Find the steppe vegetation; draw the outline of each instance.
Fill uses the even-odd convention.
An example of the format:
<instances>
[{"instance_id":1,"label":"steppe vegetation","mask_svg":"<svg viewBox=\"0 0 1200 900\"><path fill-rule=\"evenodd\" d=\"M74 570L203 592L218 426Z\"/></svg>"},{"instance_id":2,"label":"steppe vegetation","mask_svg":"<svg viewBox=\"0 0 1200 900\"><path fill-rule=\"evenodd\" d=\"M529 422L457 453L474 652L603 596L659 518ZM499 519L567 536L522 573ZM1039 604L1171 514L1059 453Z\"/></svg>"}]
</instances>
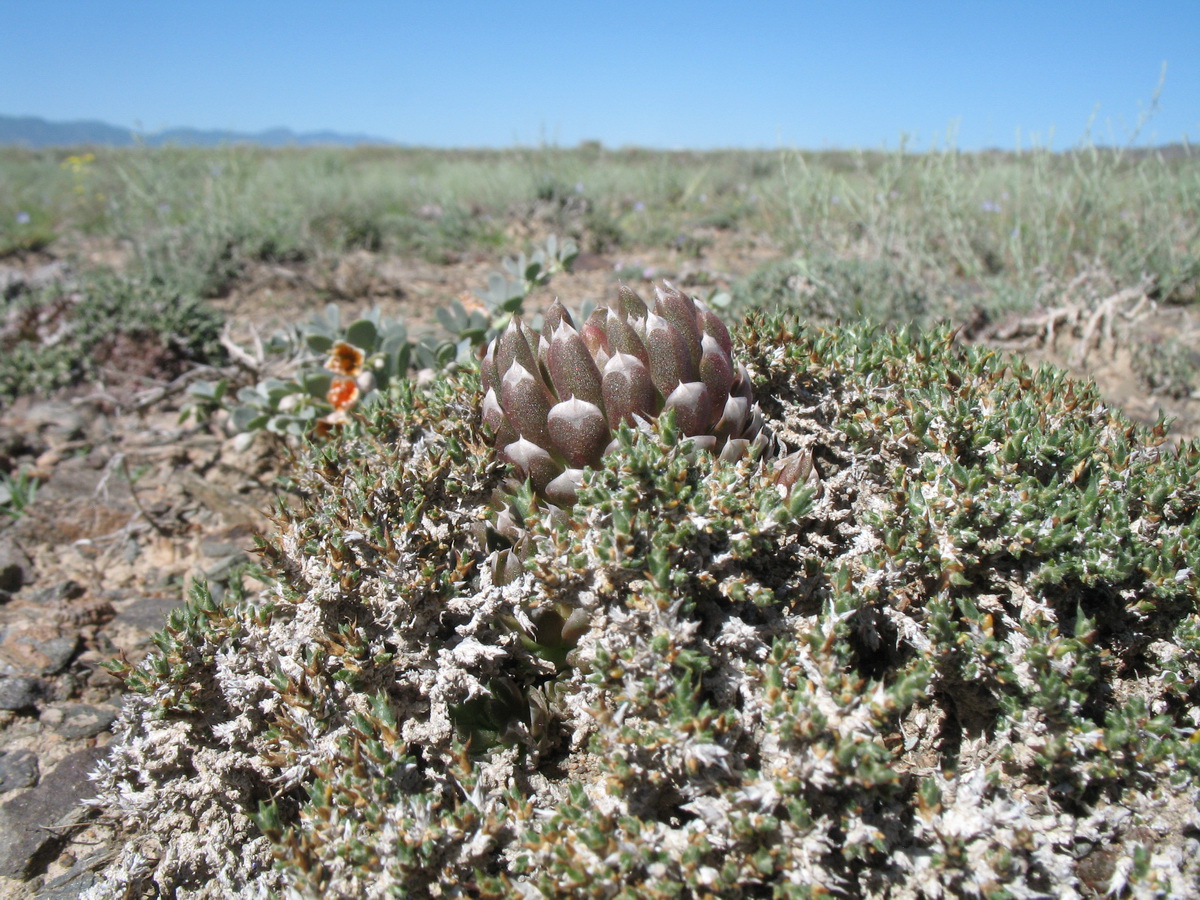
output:
<instances>
[{"instance_id":1,"label":"steppe vegetation","mask_svg":"<svg viewBox=\"0 0 1200 900\"><path fill-rule=\"evenodd\" d=\"M1172 896L1199 890L1200 693L1200 379L1200 161L1189 148L961 153L656 152L587 146L502 151L183 149L0 151L0 413L5 421L0 536L25 554L2 585L0 765L54 735L42 771L107 739L60 726L124 692L128 703L103 751L96 806L63 811L62 828L0 852L0 876L17 896L446 896ZM648 296L666 278L723 316L764 426L754 451L712 460L669 414L645 430L621 426L600 468L583 467L556 506L494 459L477 360L519 313L537 326L556 294L574 312L615 299L621 282ZM124 630L150 594L180 605L155 635ZM15 641L64 641L73 649L55 661L14 654ZM259 532L259 562L216 549ZM54 409L94 418L55 438ZM11 825L49 776L0 809ZM119 480L127 506L96 511ZM804 460L804 476L780 476L786 459ZM109 524L66 527L81 510Z\"/></svg>"}]
</instances>

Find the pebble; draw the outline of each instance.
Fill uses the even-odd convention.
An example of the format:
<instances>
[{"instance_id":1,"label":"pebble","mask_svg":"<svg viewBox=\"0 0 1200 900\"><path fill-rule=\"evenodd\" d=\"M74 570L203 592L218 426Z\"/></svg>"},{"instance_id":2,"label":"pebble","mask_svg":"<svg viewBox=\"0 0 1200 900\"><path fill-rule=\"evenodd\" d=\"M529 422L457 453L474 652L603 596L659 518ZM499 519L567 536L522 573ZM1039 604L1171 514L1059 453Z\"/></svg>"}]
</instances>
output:
<instances>
[{"instance_id":1,"label":"pebble","mask_svg":"<svg viewBox=\"0 0 1200 900\"><path fill-rule=\"evenodd\" d=\"M62 671L69 665L79 647L80 637L78 632L65 633L51 623L36 623L23 630L10 630L0 641L0 675L52 675Z\"/></svg>"},{"instance_id":2,"label":"pebble","mask_svg":"<svg viewBox=\"0 0 1200 900\"><path fill-rule=\"evenodd\" d=\"M153 595L139 598L128 605L117 614L111 624L114 628L131 627L141 631L154 632L163 629L167 617L170 612L181 605L182 601L179 596Z\"/></svg>"},{"instance_id":3,"label":"pebble","mask_svg":"<svg viewBox=\"0 0 1200 900\"><path fill-rule=\"evenodd\" d=\"M0 535L0 590L11 593L18 592L28 579L28 574L32 561L27 553L9 535Z\"/></svg>"},{"instance_id":4,"label":"pebble","mask_svg":"<svg viewBox=\"0 0 1200 900\"><path fill-rule=\"evenodd\" d=\"M95 873L91 871L77 871L77 866L49 884L43 890L35 896L34 900L77 900L83 892L94 886L98 880Z\"/></svg>"},{"instance_id":5,"label":"pebble","mask_svg":"<svg viewBox=\"0 0 1200 900\"><path fill-rule=\"evenodd\" d=\"M32 405L24 415L25 420L36 429L52 447L81 438L86 426L86 419L73 404L60 401L42 401Z\"/></svg>"},{"instance_id":6,"label":"pebble","mask_svg":"<svg viewBox=\"0 0 1200 900\"><path fill-rule=\"evenodd\" d=\"M37 756L31 750L22 749L14 751L0 751L0 793L32 786L37 783L39 772L39 766Z\"/></svg>"},{"instance_id":7,"label":"pebble","mask_svg":"<svg viewBox=\"0 0 1200 900\"><path fill-rule=\"evenodd\" d=\"M42 605L63 602L81 597L86 591L82 585L72 579L68 579L33 592L29 595L29 599L32 604Z\"/></svg>"},{"instance_id":8,"label":"pebble","mask_svg":"<svg viewBox=\"0 0 1200 900\"><path fill-rule=\"evenodd\" d=\"M42 670L42 674L55 674L63 670L70 662L74 656L79 646L79 634L71 634L45 641L37 648L48 659Z\"/></svg>"},{"instance_id":9,"label":"pebble","mask_svg":"<svg viewBox=\"0 0 1200 900\"><path fill-rule=\"evenodd\" d=\"M32 874L30 870L35 859L45 854L70 837L70 829L53 827L72 819L82 801L95 796L96 784L88 777L106 753L105 748L92 747L77 751L66 757L36 786L0 806L0 832L5 838L0 844L0 876L25 878Z\"/></svg>"},{"instance_id":10,"label":"pebble","mask_svg":"<svg viewBox=\"0 0 1200 900\"><path fill-rule=\"evenodd\" d=\"M17 675L0 678L0 710L20 711L32 708L37 700L45 693L45 684L39 679L26 676Z\"/></svg>"},{"instance_id":11,"label":"pebble","mask_svg":"<svg viewBox=\"0 0 1200 900\"><path fill-rule=\"evenodd\" d=\"M77 740L89 738L108 730L119 713L116 708L107 705L95 706L87 704L71 704L60 708L62 719L53 728L65 738Z\"/></svg>"}]
</instances>

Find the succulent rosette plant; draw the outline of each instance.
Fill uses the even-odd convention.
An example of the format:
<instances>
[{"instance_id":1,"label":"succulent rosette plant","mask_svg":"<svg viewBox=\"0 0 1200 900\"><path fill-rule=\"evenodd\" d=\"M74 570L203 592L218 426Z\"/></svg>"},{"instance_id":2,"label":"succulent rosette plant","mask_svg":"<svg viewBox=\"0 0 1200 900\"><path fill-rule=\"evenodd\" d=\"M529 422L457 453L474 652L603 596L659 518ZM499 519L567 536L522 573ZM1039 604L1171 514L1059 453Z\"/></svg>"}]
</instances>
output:
<instances>
[{"instance_id":1,"label":"succulent rosette plant","mask_svg":"<svg viewBox=\"0 0 1200 900\"><path fill-rule=\"evenodd\" d=\"M501 459L511 463L550 503L573 504L585 467L598 467L616 443L615 434L622 423L641 428L670 410L681 433L697 447L728 461L763 452L770 444L745 366L733 359L731 335L718 317L704 304L663 283L652 310L630 287L621 286L617 304L596 308L579 329L558 299L545 313L541 334L516 317L487 347L482 366L484 396L482 414ZM811 458L790 459L780 466L779 481L787 487L811 474Z\"/></svg>"}]
</instances>

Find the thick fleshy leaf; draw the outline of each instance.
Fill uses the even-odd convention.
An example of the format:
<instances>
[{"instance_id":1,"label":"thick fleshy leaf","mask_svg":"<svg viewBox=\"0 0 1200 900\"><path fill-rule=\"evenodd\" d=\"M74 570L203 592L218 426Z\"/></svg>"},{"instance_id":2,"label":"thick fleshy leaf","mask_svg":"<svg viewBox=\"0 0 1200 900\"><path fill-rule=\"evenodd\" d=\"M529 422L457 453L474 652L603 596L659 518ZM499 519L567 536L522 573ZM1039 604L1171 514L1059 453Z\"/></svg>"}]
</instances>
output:
<instances>
[{"instance_id":1,"label":"thick fleshy leaf","mask_svg":"<svg viewBox=\"0 0 1200 900\"><path fill-rule=\"evenodd\" d=\"M494 521L494 527L497 532L514 543L524 536L525 530L512 514L507 506L498 512Z\"/></svg>"},{"instance_id":2,"label":"thick fleshy leaf","mask_svg":"<svg viewBox=\"0 0 1200 900\"><path fill-rule=\"evenodd\" d=\"M555 393L561 401L574 397L584 400L598 407L602 407L601 375L593 358L579 333L569 323L561 322L551 334L547 363L549 373Z\"/></svg>"},{"instance_id":3,"label":"thick fleshy leaf","mask_svg":"<svg viewBox=\"0 0 1200 900\"><path fill-rule=\"evenodd\" d=\"M516 440L518 435L501 408L495 389L489 387L485 393L482 405L482 419L484 424L490 428L494 437L493 444L499 446L503 446Z\"/></svg>"},{"instance_id":4,"label":"thick fleshy leaf","mask_svg":"<svg viewBox=\"0 0 1200 900\"><path fill-rule=\"evenodd\" d=\"M605 321L607 317L607 310L598 306L589 316L580 332L586 346L593 356L597 356L601 350L611 356L611 348L605 326Z\"/></svg>"},{"instance_id":5,"label":"thick fleshy leaf","mask_svg":"<svg viewBox=\"0 0 1200 900\"><path fill-rule=\"evenodd\" d=\"M802 485L815 473L811 451L796 451L775 462L775 482L789 491L796 485Z\"/></svg>"},{"instance_id":6,"label":"thick fleshy leaf","mask_svg":"<svg viewBox=\"0 0 1200 900\"><path fill-rule=\"evenodd\" d=\"M731 396L727 400L722 415L710 431L720 439L733 439L743 437L745 428L749 418L750 410L750 402L743 397Z\"/></svg>"},{"instance_id":7,"label":"thick fleshy leaf","mask_svg":"<svg viewBox=\"0 0 1200 900\"><path fill-rule=\"evenodd\" d=\"M685 341L675 328L663 317L651 313L646 318L646 335L645 342L650 361L650 372L653 383L661 395L666 397L682 382L697 381L698 372L693 364Z\"/></svg>"},{"instance_id":8,"label":"thick fleshy leaf","mask_svg":"<svg viewBox=\"0 0 1200 900\"><path fill-rule=\"evenodd\" d=\"M618 352L632 355L641 360L644 365L649 366L649 357L644 343L633 326L615 313L609 310L605 321L605 325L610 344L614 353Z\"/></svg>"},{"instance_id":9,"label":"thick fleshy leaf","mask_svg":"<svg viewBox=\"0 0 1200 900\"><path fill-rule=\"evenodd\" d=\"M718 445L717 439L713 436L708 434L701 434L686 438L685 443L696 450L711 453L715 453Z\"/></svg>"},{"instance_id":10,"label":"thick fleshy leaf","mask_svg":"<svg viewBox=\"0 0 1200 900\"><path fill-rule=\"evenodd\" d=\"M514 362L504 375L498 397L502 409L513 427L522 437L546 447L549 443L549 435L546 426L546 418L553 404L553 399L544 385L519 362Z\"/></svg>"},{"instance_id":11,"label":"thick fleshy leaf","mask_svg":"<svg viewBox=\"0 0 1200 900\"><path fill-rule=\"evenodd\" d=\"M519 317L513 317L497 341L496 360L498 376L501 384L512 365L518 363L530 373L536 373L538 369L533 349L526 337Z\"/></svg>"},{"instance_id":12,"label":"thick fleshy leaf","mask_svg":"<svg viewBox=\"0 0 1200 900\"><path fill-rule=\"evenodd\" d=\"M547 418L547 427L553 447L565 458L570 465L578 468L598 465L603 452L611 437L609 427L602 411L597 405L576 397L556 404L549 412Z\"/></svg>"},{"instance_id":13,"label":"thick fleshy leaf","mask_svg":"<svg viewBox=\"0 0 1200 900\"><path fill-rule=\"evenodd\" d=\"M694 381L679 384L671 394L667 397L663 412L675 410L676 423L685 436L693 436L703 434L709 426L711 404L707 389L702 382Z\"/></svg>"},{"instance_id":14,"label":"thick fleshy leaf","mask_svg":"<svg viewBox=\"0 0 1200 900\"><path fill-rule=\"evenodd\" d=\"M703 331L714 338L727 356L732 356L732 341L726 326L718 316L705 304L697 298L694 302L696 307L699 321Z\"/></svg>"},{"instance_id":15,"label":"thick fleshy leaf","mask_svg":"<svg viewBox=\"0 0 1200 900\"><path fill-rule=\"evenodd\" d=\"M655 414L658 396L647 368L638 357L623 353L617 353L606 364L602 379L602 386L605 408L610 426L614 431L622 421L633 426L636 414L647 418Z\"/></svg>"},{"instance_id":16,"label":"thick fleshy leaf","mask_svg":"<svg viewBox=\"0 0 1200 900\"><path fill-rule=\"evenodd\" d=\"M648 312L648 307L642 298L629 286L622 284L618 290L618 302L620 315L625 319L644 318Z\"/></svg>"},{"instance_id":17,"label":"thick fleshy leaf","mask_svg":"<svg viewBox=\"0 0 1200 900\"><path fill-rule=\"evenodd\" d=\"M744 364L738 363L734 379L730 389L730 394L745 398L748 402L753 402L753 393L749 374Z\"/></svg>"},{"instance_id":18,"label":"thick fleshy leaf","mask_svg":"<svg viewBox=\"0 0 1200 900\"><path fill-rule=\"evenodd\" d=\"M482 386L485 392L490 388L499 387L500 381L496 357L497 342L493 339L488 345L481 363L481 372Z\"/></svg>"},{"instance_id":19,"label":"thick fleshy leaf","mask_svg":"<svg viewBox=\"0 0 1200 900\"><path fill-rule=\"evenodd\" d=\"M524 570L523 564L519 555L511 549L504 549L493 554L491 563L493 583L498 586L508 584L520 577Z\"/></svg>"},{"instance_id":20,"label":"thick fleshy leaf","mask_svg":"<svg viewBox=\"0 0 1200 900\"><path fill-rule=\"evenodd\" d=\"M555 298L552 304L548 307L543 316L542 334L553 334L559 324L565 321L569 326L574 327L574 322L569 312L559 299Z\"/></svg>"},{"instance_id":21,"label":"thick fleshy leaf","mask_svg":"<svg viewBox=\"0 0 1200 900\"><path fill-rule=\"evenodd\" d=\"M577 498L578 490L582 482L583 471L579 469L569 468L553 479L545 486L544 493L549 501L563 507L574 505Z\"/></svg>"},{"instance_id":22,"label":"thick fleshy leaf","mask_svg":"<svg viewBox=\"0 0 1200 900\"><path fill-rule=\"evenodd\" d=\"M729 395L733 380L732 362L728 354L722 351L719 344L711 335L705 334L701 342L702 349L699 368L700 379L708 389L711 405L710 422L714 422L720 418Z\"/></svg>"},{"instance_id":23,"label":"thick fleshy leaf","mask_svg":"<svg viewBox=\"0 0 1200 900\"><path fill-rule=\"evenodd\" d=\"M545 449L523 437L503 447L500 458L516 466L522 475L532 481L534 489L540 491L560 472L561 467Z\"/></svg>"},{"instance_id":24,"label":"thick fleshy leaf","mask_svg":"<svg viewBox=\"0 0 1200 900\"><path fill-rule=\"evenodd\" d=\"M750 451L749 441L743 438L735 438L726 441L719 455L719 459L723 462L731 463L748 455Z\"/></svg>"},{"instance_id":25,"label":"thick fleshy leaf","mask_svg":"<svg viewBox=\"0 0 1200 900\"><path fill-rule=\"evenodd\" d=\"M697 322L697 311L692 300L666 282L666 289L656 289L656 297L655 312L667 320L682 338L686 346L689 360L698 363L701 351L700 340L701 336Z\"/></svg>"}]
</instances>

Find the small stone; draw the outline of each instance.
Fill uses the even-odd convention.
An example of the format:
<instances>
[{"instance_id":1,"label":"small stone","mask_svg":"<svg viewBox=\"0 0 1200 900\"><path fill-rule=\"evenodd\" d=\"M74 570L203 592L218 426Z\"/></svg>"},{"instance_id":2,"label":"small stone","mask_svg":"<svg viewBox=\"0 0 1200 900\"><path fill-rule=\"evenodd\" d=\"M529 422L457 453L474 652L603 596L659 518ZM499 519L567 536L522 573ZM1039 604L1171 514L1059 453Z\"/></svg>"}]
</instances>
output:
<instances>
[{"instance_id":1,"label":"small stone","mask_svg":"<svg viewBox=\"0 0 1200 900\"><path fill-rule=\"evenodd\" d=\"M203 569L203 574L207 579L222 580L226 578L235 566L248 561L248 557L244 553L238 552L215 560Z\"/></svg>"},{"instance_id":2,"label":"small stone","mask_svg":"<svg viewBox=\"0 0 1200 900\"><path fill-rule=\"evenodd\" d=\"M73 704L61 708L63 715L61 721L54 726L56 732L65 738L75 740L89 738L108 730L117 716L117 710L110 706L96 706L85 704Z\"/></svg>"},{"instance_id":3,"label":"small stone","mask_svg":"<svg viewBox=\"0 0 1200 900\"><path fill-rule=\"evenodd\" d=\"M221 558L242 553L245 548L244 545L225 540L206 540L201 542L200 551L203 556L210 558Z\"/></svg>"},{"instance_id":4,"label":"small stone","mask_svg":"<svg viewBox=\"0 0 1200 900\"><path fill-rule=\"evenodd\" d=\"M77 866L51 883L40 893L35 896L33 900L76 900L82 893L95 885L97 881L96 873L89 871L76 871Z\"/></svg>"},{"instance_id":5,"label":"small stone","mask_svg":"<svg viewBox=\"0 0 1200 900\"><path fill-rule=\"evenodd\" d=\"M27 575L33 561L25 551L9 535L1 535L0 540L0 590L7 592L17 592L27 581Z\"/></svg>"},{"instance_id":6,"label":"small stone","mask_svg":"<svg viewBox=\"0 0 1200 900\"><path fill-rule=\"evenodd\" d=\"M142 597L132 602L118 613L111 623L113 627L130 627L143 631L155 632L163 628L168 614L182 603L178 596L157 595Z\"/></svg>"},{"instance_id":7,"label":"small stone","mask_svg":"<svg viewBox=\"0 0 1200 900\"><path fill-rule=\"evenodd\" d=\"M39 772L38 760L36 754L27 749L6 752L0 751L0 793L32 786L37 783Z\"/></svg>"},{"instance_id":8,"label":"small stone","mask_svg":"<svg viewBox=\"0 0 1200 900\"><path fill-rule=\"evenodd\" d=\"M69 821L81 802L96 795L96 784L88 777L108 751L100 746L77 751L64 759L36 786L0 806L0 833L5 837L0 843L0 877L27 877L33 861L62 843L70 836L70 829L53 827Z\"/></svg>"},{"instance_id":9,"label":"small stone","mask_svg":"<svg viewBox=\"0 0 1200 900\"><path fill-rule=\"evenodd\" d=\"M12 711L20 711L32 708L36 702L45 693L45 684L39 679L31 677L18 675L0 678L0 709Z\"/></svg>"},{"instance_id":10,"label":"small stone","mask_svg":"<svg viewBox=\"0 0 1200 900\"><path fill-rule=\"evenodd\" d=\"M80 645L78 632L65 633L51 623L38 622L22 630L10 629L0 642L0 674L15 675L35 674L52 675L62 671L71 661Z\"/></svg>"},{"instance_id":11,"label":"small stone","mask_svg":"<svg viewBox=\"0 0 1200 900\"><path fill-rule=\"evenodd\" d=\"M72 404L60 401L43 401L32 405L25 415L26 420L38 430L52 447L83 437L86 425L86 419Z\"/></svg>"},{"instance_id":12,"label":"small stone","mask_svg":"<svg viewBox=\"0 0 1200 900\"><path fill-rule=\"evenodd\" d=\"M29 597L30 603L42 605L61 602L76 599L86 592L84 587L74 580L68 579L34 592Z\"/></svg>"},{"instance_id":13,"label":"small stone","mask_svg":"<svg viewBox=\"0 0 1200 900\"><path fill-rule=\"evenodd\" d=\"M109 848L102 850L72 864L70 869L44 886L41 892L35 896L33 900L76 900L82 893L96 884L98 879L95 872L103 867L112 860L112 852ZM60 863L65 861L60 857Z\"/></svg>"},{"instance_id":14,"label":"small stone","mask_svg":"<svg viewBox=\"0 0 1200 900\"><path fill-rule=\"evenodd\" d=\"M79 644L79 635L69 635L51 639L40 644L38 650L48 659L42 670L42 674L47 675L55 674L63 670L68 665L75 654Z\"/></svg>"}]
</instances>

